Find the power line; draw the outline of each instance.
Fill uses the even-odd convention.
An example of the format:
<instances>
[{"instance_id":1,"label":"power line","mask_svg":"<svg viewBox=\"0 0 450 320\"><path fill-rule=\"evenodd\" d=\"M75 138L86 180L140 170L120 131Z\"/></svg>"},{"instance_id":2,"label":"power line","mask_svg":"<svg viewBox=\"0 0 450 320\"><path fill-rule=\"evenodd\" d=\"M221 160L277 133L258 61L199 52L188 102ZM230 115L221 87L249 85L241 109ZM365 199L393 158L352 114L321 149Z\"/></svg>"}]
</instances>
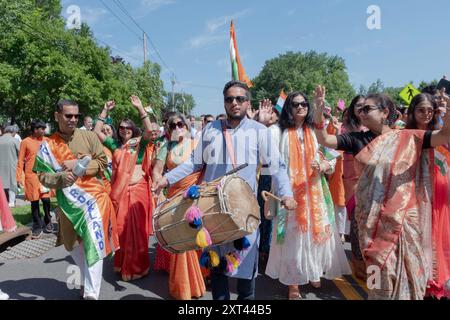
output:
<instances>
[{"instance_id":1,"label":"power line","mask_svg":"<svg viewBox=\"0 0 450 320\"><path fill-rule=\"evenodd\" d=\"M108 6L106 4L103 0L99 0L107 10L113 14L127 29L138 37L138 39L143 40L142 37L129 27L114 11Z\"/></svg>"},{"instance_id":2,"label":"power line","mask_svg":"<svg viewBox=\"0 0 450 320\"><path fill-rule=\"evenodd\" d=\"M155 52L158 57L164 66L171 71L172 75L176 78L175 74L172 68L170 68L163 58L159 51L156 47L152 40L148 37L147 33L138 23L131 15L123 5L120 0L113 0L114 2L121 11L139 28L144 34L147 38Z\"/></svg>"},{"instance_id":3,"label":"power line","mask_svg":"<svg viewBox=\"0 0 450 320\"><path fill-rule=\"evenodd\" d=\"M120 1L121 0L113 0L119 8L126 16L132 20L132 21L141 31L145 33L145 32L135 20L129 13Z\"/></svg>"},{"instance_id":4,"label":"power line","mask_svg":"<svg viewBox=\"0 0 450 320\"><path fill-rule=\"evenodd\" d=\"M100 40L101 39L96 38L98 42L102 43L104 45L113 49L122 55L122 56L127 57L130 59L138 61L142 59L132 56L118 48L109 44L104 41Z\"/></svg>"}]
</instances>

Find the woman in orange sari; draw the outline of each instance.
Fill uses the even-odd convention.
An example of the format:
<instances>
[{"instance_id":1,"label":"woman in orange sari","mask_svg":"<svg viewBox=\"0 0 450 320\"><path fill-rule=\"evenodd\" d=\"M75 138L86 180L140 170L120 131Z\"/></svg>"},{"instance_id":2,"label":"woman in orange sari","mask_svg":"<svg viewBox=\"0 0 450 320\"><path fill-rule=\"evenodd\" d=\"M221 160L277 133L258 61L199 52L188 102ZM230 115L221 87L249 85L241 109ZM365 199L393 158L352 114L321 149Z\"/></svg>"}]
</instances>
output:
<instances>
[{"instance_id":1,"label":"woman in orange sari","mask_svg":"<svg viewBox=\"0 0 450 320\"><path fill-rule=\"evenodd\" d=\"M118 133L118 143L110 137L106 137L101 131L102 125L106 120L107 112L113 109L115 105L114 101L107 101L98 119L94 130L102 142L113 153L113 163L110 196L117 214L117 227L119 236L120 248L114 257L114 270L121 274L122 280L127 281L141 278L148 273L150 265L148 251L148 242L149 236L152 232L152 225L151 221L152 211L151 178L152 163L155 153L155 144L151 143L146 137L151 130L151 123L138 97L132 95L131 100L134 107L138 110L146 130L143 137L138 137L138 131L133 121L125 119L120 122Z\"/></svg>"},{"instance_id":2,"label":"woman in orange sari","mask_svg":"<svg viewBox=\"0 0 450 320\"><path fill-rule=\"evenodd\" d=\"M189 251L179 254L173 254L161 249L158 250L156 259L164 259L163 255L169 258L169 292L172 297L178 300L189 300L194 297L199 297L203 296L206 290L196 250ZM189 127L185 118L181 113L174 113L168 119L166 124L169 140L161 149L158 155L153 171L153 180L156 181L162 178L164 168L169 171L188 159L195 147L196 143L191 137ZM170 198L179 193L187 190L192 185L197 184L201 172L197 172L181 180L168 188L167 198Z\"/></svg>"},{"instance_id":3,"label":"woman in orange sari","mask_svg":"<svg viewBox=\"0 0 450 320\"><path fill-rule=\"evenodd\" d=\"M449 144L428 150L430 161L433 167L431 171L433 184L432 201L432 266L432 279L429 280L427 287L427 295L435 297L439 299L445 296L445 285L450 279L450 211L448 207L448 190L450 174L449 170L450 158L450 153ZM438 106L434 97L425 93L421 93L413 98L407 112L407 118L406 129L434 130L438 128L437 120L434 115L438 112Z\"/></svg>"}]
</instances>

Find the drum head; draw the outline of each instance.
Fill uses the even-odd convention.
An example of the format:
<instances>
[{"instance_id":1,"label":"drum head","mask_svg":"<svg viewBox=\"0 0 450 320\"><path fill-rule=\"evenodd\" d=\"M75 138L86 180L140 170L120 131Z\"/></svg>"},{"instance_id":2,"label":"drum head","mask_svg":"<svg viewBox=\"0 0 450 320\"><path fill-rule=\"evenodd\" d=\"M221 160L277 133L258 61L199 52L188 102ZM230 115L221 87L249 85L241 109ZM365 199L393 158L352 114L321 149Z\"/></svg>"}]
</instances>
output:
<instances>
[{"instance_id":1,"label":"drum head","mask_svg":"<svg viewBox=\"0 0 450 320\"><path fill-rule=\"evenodd\" d=\"M223 186L224 201L227 211L233 213L233 219L238 226L250 234L256 231L260 222L260 209L256 198L249 184L245 180L238 176L231 176L225 180L224 187Z\"/></svg>"}]
</instances>

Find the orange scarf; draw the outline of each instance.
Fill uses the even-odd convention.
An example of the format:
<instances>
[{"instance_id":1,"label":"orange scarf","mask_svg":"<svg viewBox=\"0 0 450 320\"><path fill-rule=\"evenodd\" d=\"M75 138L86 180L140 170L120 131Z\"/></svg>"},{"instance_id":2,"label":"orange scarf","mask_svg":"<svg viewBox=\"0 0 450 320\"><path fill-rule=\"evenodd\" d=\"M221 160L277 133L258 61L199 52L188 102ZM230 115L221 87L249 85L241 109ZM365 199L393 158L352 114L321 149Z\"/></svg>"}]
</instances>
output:
<instances>
[{"instance_id":1,"label":"orange scarf","mask_svg":"<svg viewBox=\"0 0 450 320\"><path fill-rule=\"evenodd\" d=\"M184 162L190 157L192 152L195 148L198 142L198 140L191 139L189 145L183 145L184 149L182 155L175 155L173 149L168 152L166 163L167 169L170 171L176 167L180 164ZM198 171L182 179L173 185L169 187L167 197L169 198L180 192L184 192L189 187L194 184L196 184L202 171ZM173 161L176 156L178 164Z\"/></svg>"},{"instance_id":2,"label":"orange scarf","mask_svg":"<svg viewBox=\"0 0 450 320\"><path fill-rule=\"evenodd\" d=\"M296 129L288 129L289 141L289 163L290 175L294 198L297 203L296 214L297 222L302 232L308 232L308 223L307 214L310 214L311 223L313 235L313 240L318 243L322 243L329 239L331 234L330 225L324 225L323 218L327 213L324 207L324 199L320 174L312 169L311 164L315 159L316 151L317 153L316 144L310 127L304 127L304 149L300 142Z\"/></svg>"}]
</instances>

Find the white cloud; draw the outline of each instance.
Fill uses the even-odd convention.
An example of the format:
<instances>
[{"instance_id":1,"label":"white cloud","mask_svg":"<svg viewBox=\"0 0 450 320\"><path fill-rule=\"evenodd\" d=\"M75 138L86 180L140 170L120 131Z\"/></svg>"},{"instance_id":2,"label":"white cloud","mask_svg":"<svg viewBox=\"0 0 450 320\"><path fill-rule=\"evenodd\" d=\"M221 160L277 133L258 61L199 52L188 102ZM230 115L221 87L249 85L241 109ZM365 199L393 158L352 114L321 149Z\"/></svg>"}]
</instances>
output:
<instances>
[{"instance_id":1,"label":"white cloud","mask_svg":"<svg viewBox=\"0 0 450 320\"><path fill-rule=\"evenodd\" d=\"M244 17L251 13L251 9L245 9L230 15L226 15L205 21L206 27L205 31L201 34L190 39L189 44L190 48L199 48L224 41L228 39L228 32L220 32L220 36L218 33L225 25L229 24L231 20Z\"/></svg>"},{"instance_id":2,"label":"white cloud","mask_svg":"<svg viewBox=\"0 0 450 320\"><path fill-rule=\"evenodd\" d=\"M295 14L297 10L298 9L292 9L288 11L287 14L289 16L291 16Z\"/></svg>"},{"instance_id":3,"label":"white cloud","mask_svg":"<svg viewBox=\"0 0 450 320\"><path fill-rule=\"evenodd\" d=\"M235 20L235 19L247 16L251 11L250 9L245 9L243 10L235 13L231 15L229 15L223 16L206 21L206 25L209 32L212 33L216 31L219 28L225 25L230 23L231 20Z\"/></svg>"},{"instance_id":4,"label":"white cloud","mask_svg":"<svg viewBox=\"0 0 450 320\"><path fill-rule=\"evenodd\" d=\"M141 3L144 7L145 6L148 11L154 11L164 6L176 3L175 0L142 0Z\"/></svg>"},{"instance_id":5,"label":"white cloud","mask_svg":"<svg viewBox=\"0 0 450 320\"><path fill-rule=\"evenodd\" d=\"M227 35L209 35L205 34L207 35L202 35L192 38L189 41L191 49L192 48L198 48L217 43L227 39Z\"/></svg>"}]
</instances>

